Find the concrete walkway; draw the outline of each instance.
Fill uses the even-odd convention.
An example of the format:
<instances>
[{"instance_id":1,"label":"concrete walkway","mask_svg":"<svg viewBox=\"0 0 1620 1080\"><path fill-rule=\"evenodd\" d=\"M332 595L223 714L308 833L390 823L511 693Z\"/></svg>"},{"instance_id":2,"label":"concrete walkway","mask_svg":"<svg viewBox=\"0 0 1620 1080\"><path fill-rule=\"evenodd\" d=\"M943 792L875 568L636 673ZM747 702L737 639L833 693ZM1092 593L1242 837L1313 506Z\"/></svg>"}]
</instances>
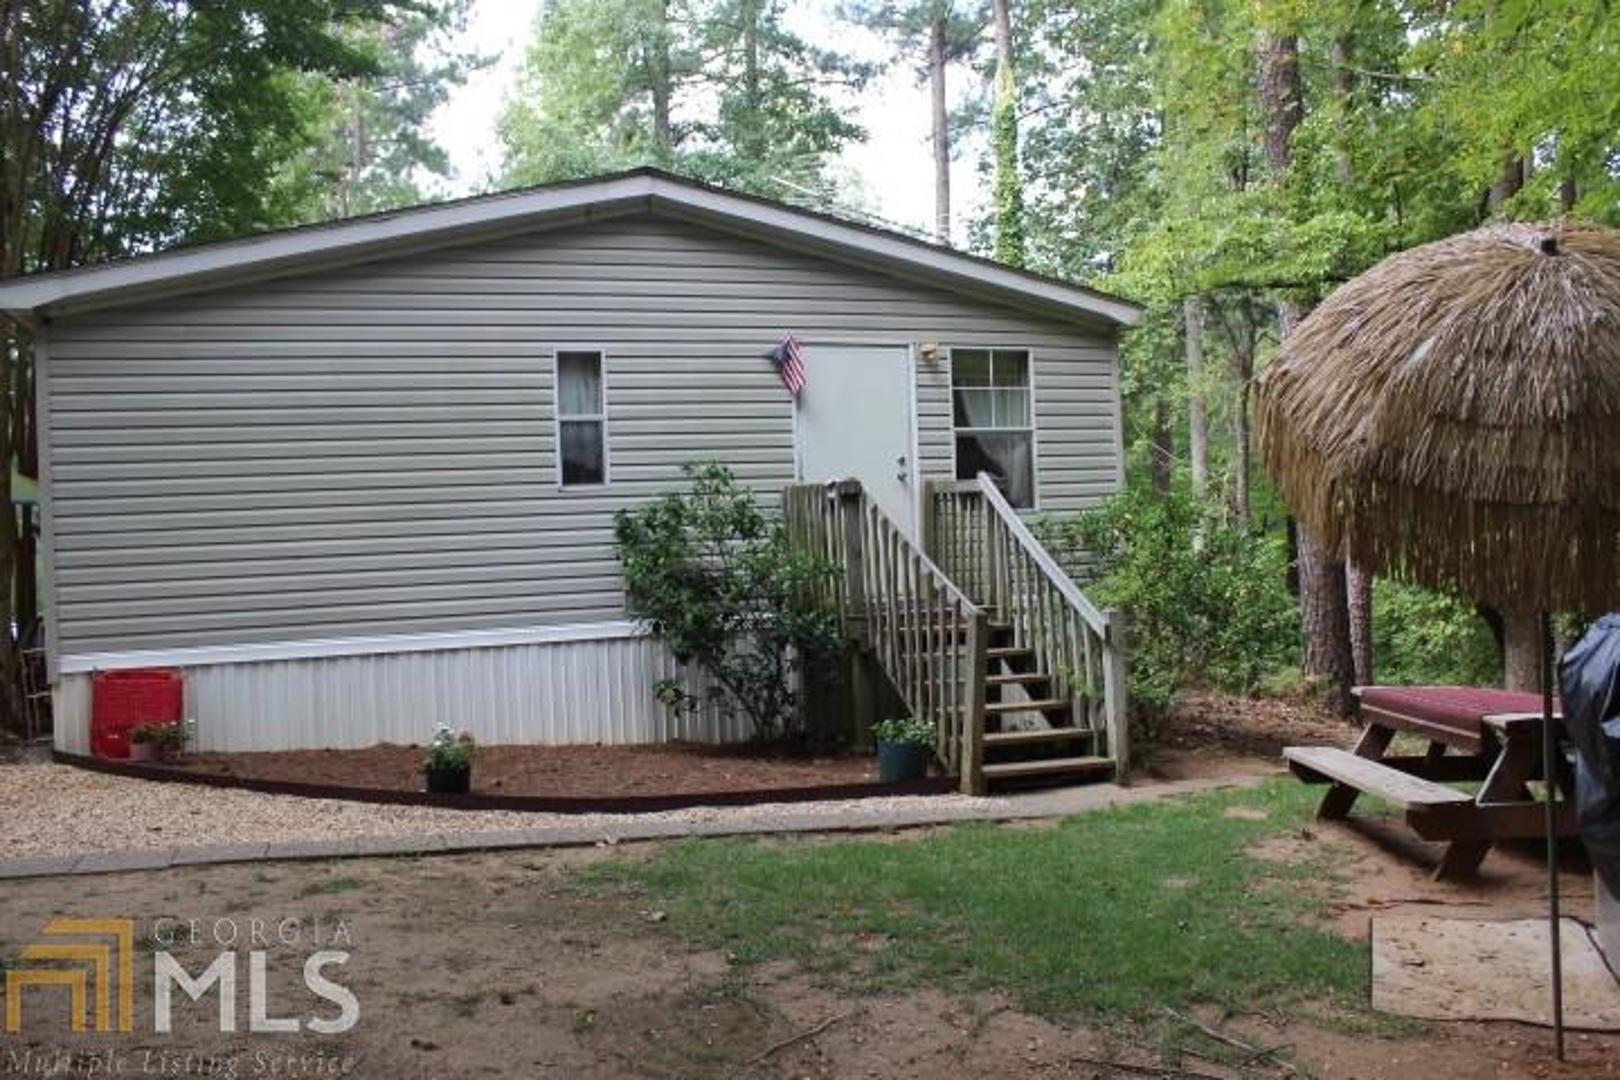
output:
<instances>
[{"instance_id":1,"label":"concrete walkway","mask_svg":"<svg viewBox=\"0 0 1620 1080\"><path fill-rule=\"evenodd\" d=\"M887 801L868 809L853 801L833 813L798 811L786 804L762 804L755 813L718 821L686 821L627 814L604 823L600 816L587 825L555 825L504 830L397 836L366 835L346 838L140 848L69 855L0 859L0 879L147 871L173 867L237 862L444 854L666 840L689 837L811 833L852 833L927 827L966 821L1012 821L1064 817L1131 803L1220 789L1251 786L1275 774L1268 771L1248 775L1149 783L1124 787L1106 783L940 805L919 798L915 807Z\"/></svg>"}]
</instances>

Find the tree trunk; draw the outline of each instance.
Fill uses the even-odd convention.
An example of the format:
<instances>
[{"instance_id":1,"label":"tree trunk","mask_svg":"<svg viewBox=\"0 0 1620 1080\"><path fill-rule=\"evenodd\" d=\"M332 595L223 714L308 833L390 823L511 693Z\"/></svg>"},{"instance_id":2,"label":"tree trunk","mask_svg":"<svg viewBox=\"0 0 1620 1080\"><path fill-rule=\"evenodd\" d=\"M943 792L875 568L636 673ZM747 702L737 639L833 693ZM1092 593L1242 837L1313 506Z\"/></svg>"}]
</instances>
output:
<instances>
[{"instance_id":1,"label":"tree trunk","mask_svg":"<svg viewBox=\"0 0 1620 1080\"><path fill-rule=\"evenodd\" d=\"M1503 632L1504 684L1507 689L1534 692L1539 690L1539 673L1541 642L1538 626L1538 615L1534 613L1502 612L1501 619Z\"/></svg>"},{"instance_id":2,"label":"tree trunk","mask_svg":"<svg viewBox=\"0 0 1620 1080\"><path fill-rule=\"evenodd\" d=\"M930 27L928 60L931 106L931 119L935 199L935 237L942 245L951 243L950 151L946 89L947 28L946 23L948 11L945 7L936 7Z\"/></svg>"},{"instance_id":3,"label":"tree trunk","mask_svg":"<svg viewBox=\"0 0 1620 1080\"><path fill-rule=\"evenodd\" d=\"M1169 400L1162 394L1158 394L1154 402L1151 470L1153 490L1159 498L1169 497L1173 476L1174 447Z\"/></svg>"},{"instance_id":4,"label":"tree trunk","mask_svg":"<svg viewBox=\"0 0 1620 1080\"><path fill-rule=\"evenodd\" d=\"M1296 35L1262 33L1259 48L1259 87L1260 103L1265 119L1265 156L1272 175L1278 177L1287 170L1291 157L1291 139L1303 117L1303 95L1299 64L1298 39Z\"/></svg>"},{"instance_id":5,"label":"tree trunk","mask_svg":"<svg viewBox=\"0 0 1620 1080\"><path fill-rule=\"evenodd\" d=\"M1183 314L1188 392L1189 426L1189 454L1192 486L1195 496L1201 499L1207 497L1209 464L1208 441L1209 430L1207 404L1202 383L1203 343L1203 314L1201 297L1192 294L1183 300Z\"/></svg>"},{"instance_id":6,"label":"tree trunk","mask_svg":"<svg viewBox=\"0 0 1620 1080\"><path fill-rule=\"evenodd\" d=\"M752 167L760 162L763 148L759 130L762 99L759 60L760 0L745 0L742 4L743 31L745 120L741 125L743 157Z\"/></svg>"},{"instance_id":7,"label":"tree trunk","mask_svg":"<svg viewBox=\"0 0 1620 1080\"><path fill-rule=\"evenodd\" d=\"M1344 564L1322 547L1302 523L1297 533L1304 674L1323 681L1335 709L1348 716L1354 707L1350 689L1355 675ZM1282 182L1291 163L1291 140L1304 115L1297 35L1262 31L1258 42L1259 96L1265 123L1265 156L1273 182ZM1303 316L1297 304L1286 299L1278 304L1279 335L1286 338Z\"/></svg>"},{"instance_id":8,"label":"tree trunk","mask_svg":"<svg viewBox=\"0 0 1620 1080\"><path fill-rule=\"evenodd\" d=\"M1322 680L1332 706L1344 716L1353 712L1353 699L1349 691L1355 676L1351 647L1344 564L1323 551L1308 529L1301 524L1298 529L1301 617L1304 650L1302 667L1306 676Z\"/></svg>"},{"instance_id":9,"label":"tree trunk","mask_svg":"<svg viewBox=\"0 0 1620 1080\"><path fill-rule=\"evenodd\" d=\"M1525 180L1525 158L1515 155L1509 155L1504 162L1501 174L1488 190L1486 201L1488 208L1495 210L1519 192L1523 187Z\"/></svg>"},{"instance_id":10,"label":"tree trunk","mask_svg":"<svg viewBox=\"0 0 1620 1080\"><path fill-rule=\"evenodd\" d=\"M655 141L666 162L674 150L671 117L671 72L668 3L664 0L659 6L659 18L658 35L652 49L648 72L653 109L653 125Z\"/></svg>"},{"instance_id":11,"label":"tree trunk","mask_svg":"<svg viewBox=\"0 0 1620 1080\"><path fill-rule=\"evenodd\" d=\"M993 20L997 58L992 113L991 139L995 167L994 186L996 235L995 240L995 255L998 261L1021 268L1025 261L1022 190L1019 174L1016 105L1016 88L1009 0L993 0Z\"/></svg>"},{"instance_id":12,"label":"tree trunk","mask_svg":"<svg viewBox=\"0 0 1620 1080\"><path fill-rule=\"evenodd\" d=\"M1335 39L1329 48L1333 74L1335 176L1340 185L1349 185L1353 178L1352 162L1349 151L1349 120L1352 103L1353 78L1350 69L1350 46L1344 39Z\"/></svg>"},{"instance_id":13,"label":"tree trunk","mask_svg":"<svg viewBox=\"0 0 1620 1080\"><path fill-rule=\"evenodd\" d=\"M1233 484L1232 501L1234 516L1240 524L1248 524L1251 511L1251 496L1252 442L1250 415L1251 378L1246 376L1239 380L1232 424L1234 459L1232 465Z\"/></svg>"},{"instance_id":14,"label":"tree trunk","mask_svg":"<svg viewBox=\"0 0 1620 1080\"><path fill-rule=\"evenodd\" d=\"M1345 566L1348 622L1353 662L1354 680L1357 685L1370 685L1375 681L1373 661L1373 610L1372 591L1373 575L1364 571L1353 563L1347 562Z\"/></svg>"}]
</instances>

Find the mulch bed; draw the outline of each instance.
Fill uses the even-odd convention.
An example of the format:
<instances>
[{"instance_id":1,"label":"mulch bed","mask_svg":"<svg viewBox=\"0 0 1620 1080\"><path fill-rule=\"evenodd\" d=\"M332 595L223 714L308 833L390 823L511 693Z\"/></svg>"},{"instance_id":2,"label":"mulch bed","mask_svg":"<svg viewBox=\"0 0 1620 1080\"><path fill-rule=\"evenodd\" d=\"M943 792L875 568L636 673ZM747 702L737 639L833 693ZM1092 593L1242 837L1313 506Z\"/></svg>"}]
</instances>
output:
<instances>
[{"instance_id":1,"label":"mulch bed","mask_svg":"<svg viewBox=\"0 0 1620 1080\"><path fill-rule=\"evenodd\" d=\"M472 775L473 794L589 799L646 796L679 796L869 784L875 780L872 757L860 755L818 757L796 756L775 748L672 743L646 746L554 746L498 745L478 748ZM362 749L237 753L191 754L178 769L241 779L413 792L421 791L423 749L415 746L384 744Z\"/></svg>"}]
</instances>

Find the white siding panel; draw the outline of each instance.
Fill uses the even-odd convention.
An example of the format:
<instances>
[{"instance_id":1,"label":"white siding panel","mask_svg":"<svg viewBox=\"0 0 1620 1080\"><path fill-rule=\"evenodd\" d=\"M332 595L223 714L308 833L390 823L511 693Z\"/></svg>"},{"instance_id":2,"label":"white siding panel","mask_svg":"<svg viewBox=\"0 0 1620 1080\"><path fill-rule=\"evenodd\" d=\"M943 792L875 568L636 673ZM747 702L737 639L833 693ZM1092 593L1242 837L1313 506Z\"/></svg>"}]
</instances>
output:
<instances>
[{"instance_id":1,"label":"white siding panel","mask_svg":"<svg viewBox=\"0 0 1620 1080\"><path fill-rule=\"evenodd\" d=\"M1107 333L670 218L635 216L389 259L62 318L52 324L42 423L49 430L57 657L331 636L431 633L623 618L611 537L612 513L679 485L683 461L720 457L772 504L794 476L792 408L763 353L790 330L806 343L812 379L816 344L940 345L941 362L917 365L918 453L923 476L950 475L949 346L1023 346L1035 351L1041 509L1060 513L1085 507L1118 486L1119 464L1114 343ZM557 487L551 353L569 346L604 350L611 485L566 491ZM559 667L554 674L572 687L585 676Z\"/></svg>"},{"instance_id":2,"label":"white siding panel","mask_svg":"<svg viewBox=\"0 0 1620 1080\"><path fill-rule=\"evenodd\" d=\"M424 744L438 722L469 729L483 744L637 744L681 740L709 743L740 740L749 736L745 721L724 718L711 710L676 717L653 697L652 686L658 679L679 674L681 668L660 644L646 636L614 639L216 664L181 669L186 682L186 714L197 719L198 749L209 751L265 751L311 748L357 748L381 743ZM88 753L92 674L74 673L63 676L54 690L56 747L66 752Z\"/></svg>"}]
</instances>

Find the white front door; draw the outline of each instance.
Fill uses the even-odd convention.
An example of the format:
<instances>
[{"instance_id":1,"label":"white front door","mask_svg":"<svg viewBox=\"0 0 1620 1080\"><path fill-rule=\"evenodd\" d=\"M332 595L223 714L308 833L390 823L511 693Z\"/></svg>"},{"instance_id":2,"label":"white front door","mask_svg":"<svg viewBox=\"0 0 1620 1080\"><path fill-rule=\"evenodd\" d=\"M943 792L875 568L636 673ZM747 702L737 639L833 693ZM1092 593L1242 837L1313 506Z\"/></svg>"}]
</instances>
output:
<instances>
[{"instance_id":1,"label":"white front door","mask_svg":"<svg viewBox=\"0 0 1620 1080\"><path fill-rule=\"evenodd\" d=\"M800 479L809 483L854 477L903 532L915 539L915 517L911 359L908 346L859 346L806 344L802 349L807 384L797 399L796 414Z\"/></svg>"}]
</instances>

